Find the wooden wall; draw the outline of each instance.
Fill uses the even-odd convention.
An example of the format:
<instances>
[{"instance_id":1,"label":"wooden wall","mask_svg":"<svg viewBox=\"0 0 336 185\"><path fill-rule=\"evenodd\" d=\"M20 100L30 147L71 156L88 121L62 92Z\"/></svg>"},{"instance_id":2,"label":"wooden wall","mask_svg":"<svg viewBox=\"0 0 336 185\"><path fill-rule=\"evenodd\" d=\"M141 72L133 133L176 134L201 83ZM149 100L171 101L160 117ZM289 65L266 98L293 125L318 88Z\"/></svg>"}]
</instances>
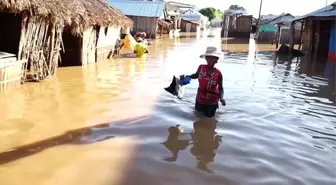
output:
<instances>
[{"instance_id":1,"label":"wooden wall","mask_svg":"<svg viewBox=\"0 0 336 185\"><path fill-rule=\"evenodd\" d=\"M250 35L250 34L252 23L253 16L246 16L226 15L225 17L224 15L223 21L222 36L224 35L224 31L227 31L227 36L230 37L249 37Z\"/></svg>"},{"instance_id":2,"label":"wooden wall","mask_svg":"<svg viewBox=\"0 0 336 185\"><path fill-rule=\"evenodd\" d=\"M189 33L190 32L199 32L200 30L200 26L198 24L185 20L181 20L181 25L180 30L181 28L180 32L187 32L187 24L189 23L191 25Z\"/></svg>"},{"instance_id":3,"label":"wooden wall","mask_svg":"<svg viewBox=\"0 0 336 185\"><path fill-rule=\"evenodd\" d=\"M127 16L134 21L133 31L134 33L139 32L145 32L147 35L147 37L156 38L156 34L158 26L158 18L152 17L145 17Z\"/></svg>"},{"instance_id":4,"label":"wooden wall","mask_svg":"<svg viewBox=\"0 0 336 185\"><path fill-rule=\"evenodd\" d=\"M288 28L281 28L279 42L279 44L289 44L290 40L290 29ZM300 36L301 32L301 30L297 30L296 28L295 33L294 44L299 44L301 40Z\"/></svg>"},{"instance_id":5,"label":"wooden wall","mask_svg":"<svg viewBox=\"0 0 336 185\"><path fill-rule=\"evenodd\" d=\"M302 40L303 41L302 46L302 51L308 55L310 61L311 58L314 61L321 61L325 62L326 61L328 57L329 47L329 43L332 25L335 22L331 16L329 19L319 20L308 19L304 21L304 30Z\"/></svg>"},{"instance_id":6,"label":"wooden wall","mask_svg":"<svg viewBox=\"0 0 336 185\"><path fill-rule=\"evenodd\" d=\"M27 62L27 59L20 60L18 61L16 57L12 57L8 58L0 59L0 92L2 92L6 90L13 89L19 86L23 83L23 79L25 67L24 67Z\"/></svg>"},{"instance_id":7,"label":"wooden wall","mask_svg":"<svg viewBox=\"0 0 336 185\"><path fill-rule=\"evenodd\" d=\"M305 53L309 53L311 48L311 44L313 35L313 21L311 20L305 20L304 23L304 28L302 40L303 40L302 49L303 52Z\"/></svg>"},{"instance_id":8,"label":"wooden wall","mask_svg":"<svg viewBox=\"0 0 336 185\"><path fill-rule=\"evenodd\" d=\"M316 48L317 58L319 60L323 60L323 62L326 62L328 58L329 48L330 41L330 37L332 26L334 20L320 20L318 21L319 23L317 29L319 30L317 33L318 38L317 49Z\"/></svg>"},{"instance_id":9,"label":"wooden wall","mask_svg":"<svg viewBox=\"0 0 336 185\"><path fill-rule=\"evenodd\" d=\"M260 41L268 43L272 43L272 39L276 44L276 32L259 32L258 37L258 41ZM290 40L290 29L288 28L282 28L280 33L279 44L289 44ZM300 35L301 31L299 30L295 30L295 44L299 44L300 42Z\"/></svg>"},{"instance_id":10,"label":"wooden wall","mask_svg":"<svg viewBox=\"0 0 336 185\"><path fill-rule=\"evenodd\" d=\"M95 63L99 61L107 59L107 58L110 53L114 48L117 39L120 34L120 25L116 26L104 27L92 27L87 30L83 32L83 37L79 39L77 44L77 37L70 33L64 32L63 37L64 42L65 52L62 56L62 62L63 66L67 66L84 65Z\"/></svg>"},{"instance_id":11,"label":"wooden wall","mask_svg":"<svg viewBox=\"0 0 336 185\"><path fill-rule=\"evenodd\" d=\"M251 28L252 24L252 21L253 17L251 16L240 16L242 17L237 17L236 24L236 31L239 32L250 33Z\"/></svg>"}]
</instances>

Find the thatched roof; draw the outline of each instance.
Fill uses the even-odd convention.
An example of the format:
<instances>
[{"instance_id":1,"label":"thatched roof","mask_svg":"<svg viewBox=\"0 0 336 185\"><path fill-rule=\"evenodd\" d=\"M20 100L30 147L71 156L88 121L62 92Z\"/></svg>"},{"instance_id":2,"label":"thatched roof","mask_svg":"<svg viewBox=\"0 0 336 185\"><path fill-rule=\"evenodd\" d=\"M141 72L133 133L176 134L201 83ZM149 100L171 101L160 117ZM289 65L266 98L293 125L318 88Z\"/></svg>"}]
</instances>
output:
<instances>
[{"instance_id":1,"label":"thatched roof","mask_svg":"<svg viewBox=\"0 0 336 185\"><path fill-rule=\"evenodd\" d=\"M127 26L132 26L133 21L124 15L118 10L110 6L105 2L101 0L0 0L0 10L13 13L27 13L30 15L34 15L40 18L47 19L58 24L69 26L72 28L74 33L80 33L91 26L97 25L102 26L118 25Z\"/></svg>"}]
</instances>

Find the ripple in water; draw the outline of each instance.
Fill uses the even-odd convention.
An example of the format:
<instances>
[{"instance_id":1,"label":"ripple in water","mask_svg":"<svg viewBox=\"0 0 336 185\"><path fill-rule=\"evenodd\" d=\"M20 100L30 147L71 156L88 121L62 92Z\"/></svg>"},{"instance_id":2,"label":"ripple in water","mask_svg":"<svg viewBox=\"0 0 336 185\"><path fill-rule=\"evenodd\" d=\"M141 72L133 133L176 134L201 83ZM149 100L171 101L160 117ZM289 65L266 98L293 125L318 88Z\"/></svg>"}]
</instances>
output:
<instances>
[{"instance_id":1,"label":"ripple in water","mask_svg":"<svg viewBox=\"0 0 336 185\"><path fill-rule=\"evenodd\" d=\"M126 74L130 75L130 71L120 69L122 61L106 68L105 73L114 73L119 79L107 77L101 73L92 75L85 90L98 94L102 100L95 100L100 103L90 107L94 112L107 111L104 105L108 104L111 111L124 108L129 114L133 114L132 103L136 99L145 99L144 104L133 105L141 107L149 103L147 98L159 92L149 113L142 117L136 117L130 120L121 120L94 127L88 127L80 131L70 131L66 134L52 139L54 145L42 145L48 148L63 145L71 145L75 148L91 146L91 153L93 147L108 140L113 141L120 137L135 136L137 139L132 141L136 146L135 150L129 151L132 155L130 163L123 172L125 178L117 184L125 185L142 184L150 185L165 184L190 184L201 185L205 184L218 185L228 184L271 185L335 185L336 159L335 155L336 147L336 114L335 103L331 97L333 92L329 92L327 80L316 76L308 76L296 69L301 65L298 60L284 62L275 60L273 53L258 51L254 61L250 63L248 52L226 53L224 59L218 66L223 73L224 79L225 96L227 103L226 107L221 106L215 118L205 118L194 112L194 102L197 86L197 81L188 85L183 100L179 100L164 91L163 87L170 83L172 74L194 72L203 61L197 57L205 47L206 41L196 42L189 39L179 39L179 41L164 48L159 53L166 56L164 64L157 64L157 55L144 63L143 73L137 72L132 73L136 78L126 80L120 77ZM68 84L64 88L76 87L76 80L62 79L60 83ZM113 105L119 102L130 102L122 108ZM90 105L88 101L78 102L77 106ZM174 125L180 125L183 129L183 134L179 135L179 129ZM7 177L0 175L4 182L11 182ZM131 91L135 94L123 95L119 93ZM0 154L0 161L4 159L5 154ZM3 166L3 172L11 166ZM108 93L116 93L112 98ZM116 151L109 151L111 156ZM21 155L20 159L27 156ZM184 58L190 55L190 59ZM96 155L104 155L97 152ZM71 158L70 154L65 158Z\"/></svg>"}]
</instances>

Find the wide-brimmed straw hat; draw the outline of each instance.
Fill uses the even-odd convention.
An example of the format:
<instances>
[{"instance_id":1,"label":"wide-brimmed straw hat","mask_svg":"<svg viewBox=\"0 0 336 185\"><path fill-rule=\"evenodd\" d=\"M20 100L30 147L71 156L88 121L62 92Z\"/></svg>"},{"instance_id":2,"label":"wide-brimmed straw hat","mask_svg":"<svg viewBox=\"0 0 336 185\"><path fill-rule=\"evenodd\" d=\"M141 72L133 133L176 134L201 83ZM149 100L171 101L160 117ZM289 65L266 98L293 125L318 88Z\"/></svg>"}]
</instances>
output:
<instances>
[{"instance_id":1,"label":"wide-brimmed straw hat","mask_svg":"<svg viewBox=\"0 0 336 185\"><path fill-rule=\"evenodd\" d=\"M206 52L204 54L200 55L201 58L205 58L207 56L211 56L215 57L222 58L223 53L222 52L219 48L213 46L209 46L206 48Z\"/></svg>"}]
</instances>

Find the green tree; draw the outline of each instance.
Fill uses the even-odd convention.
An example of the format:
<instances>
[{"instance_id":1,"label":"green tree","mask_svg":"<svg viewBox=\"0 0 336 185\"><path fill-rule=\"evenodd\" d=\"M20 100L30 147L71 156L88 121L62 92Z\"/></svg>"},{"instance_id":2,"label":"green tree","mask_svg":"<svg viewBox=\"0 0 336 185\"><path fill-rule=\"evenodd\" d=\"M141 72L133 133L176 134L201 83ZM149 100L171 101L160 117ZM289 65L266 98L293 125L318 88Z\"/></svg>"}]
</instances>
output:
<instances>
[{"instance_id":1,"label":"green tree","mask_svg":"<svg viewBox=\"0 0 336 185\"><path fill-rule=\"evenodd\" d=\"M223 16L223 12L219 11L221 10L216 10L215 8L209 7L208 8L204 8L199 11L201 14L207 17L208 17L209 21L213 20L215 18L221 18Z\"/></svg>"},{"instance_id":2,"label":"green tree","mask_svg":"<svg viewBox=\"0 0 336 185\"><path fill-rule=\"evenodd\" d=\"M231 5L229 8L229 9L234 10L242 10L246 11L247 10L243 7L238 5Z\"/></svg>"}]
</instances>

